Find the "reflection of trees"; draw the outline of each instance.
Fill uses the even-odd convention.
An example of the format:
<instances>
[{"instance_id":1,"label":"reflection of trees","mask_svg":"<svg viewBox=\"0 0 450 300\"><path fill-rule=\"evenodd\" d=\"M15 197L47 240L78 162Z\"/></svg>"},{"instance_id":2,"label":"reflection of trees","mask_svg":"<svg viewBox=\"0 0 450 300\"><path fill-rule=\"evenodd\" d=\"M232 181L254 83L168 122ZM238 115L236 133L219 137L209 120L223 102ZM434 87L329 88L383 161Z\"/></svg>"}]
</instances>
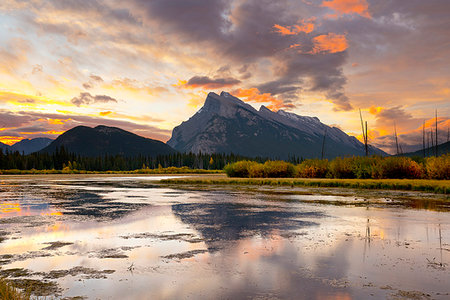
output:
<instances>
[{"instance_id":1,"label":"reflection of trees","mask_svg":"<svg viewBox=\"0 0 450 300\"><path fill-rule=\"evenodd\" d=\"M309 217L322 217L324 214L317 212L299 212L277 207L248 205L232 203L190 203L188 204L176 204L172 206L172 211L183 222L192 226L201 233L204 239L208 242L238 240L247 237L258 235L266 236L275 230L292 230L318 224L310 221L301 220L301 218Z\"/></svg>"},{"instance_id":2,"label":"reflection of trees","mask_svg":"<svg viewBox=\"0 0 450 300\"><path fill-rule=\"evenodd\" d=\"M34 209L45 209L54 208L60 211L62 210L64 215L87 216L87 217L117 219L141 207L145 204L135 204L115 202L111 202L112 199L105 199L100 193L106 193L104 187L99 187L99 189L88 191L82 187L78 188L69 188L75 182L71 182L59 185L24 185L20 186L21 190L21 200L25 199L26 205ZM98 183L84 182L77 182L74 184L81 185L98 185ZM113 183L108 183L108 186L115 187Z\"/></svg>"}]
</instances>

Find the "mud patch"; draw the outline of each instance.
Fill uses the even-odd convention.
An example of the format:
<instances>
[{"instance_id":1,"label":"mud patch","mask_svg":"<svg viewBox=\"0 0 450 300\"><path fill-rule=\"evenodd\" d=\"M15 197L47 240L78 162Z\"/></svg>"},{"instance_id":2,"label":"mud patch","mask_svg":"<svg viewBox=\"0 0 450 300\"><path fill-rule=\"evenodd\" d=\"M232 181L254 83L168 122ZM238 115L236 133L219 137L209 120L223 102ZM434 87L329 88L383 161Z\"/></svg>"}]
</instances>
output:
<instances>
[{"instance_id":1,"label":"mud patch","mask_svg":"<svg viewBox=\"0 0 450 300\"><path fill-rule=\"evenodd\" d=\"M127 255L122 252L122 250L126 251L132 249L132 247L125 247L125 249L118 248L106 249L103 250L98 253L97 253L96 257L104 259L107 258L116 258L120 259L124 258L128 258L128 255Z\"/></svg>"},{"instance_id":2,"label":"mud patch","mask_svg":"<svg viewBox=\"0 0 450 300\"><path fill-rule=\"evenodd\" d=\"M106 279L108 274L111 274L115 272L115 270L96 270L92 268L87 268L79 266L66 270L53 270L47 273L36 273L32 275L36 275L43 276L44 279L56 279L68 276L77 276L81 275L82 279Z\"/></svg>"},{"instance_id":3,"label":"mud patch","mask_svg":"<svg viewBox=\"0 0 450 300\"><path fill-rule=\"evenodd\" d=\"M25 279L14 279L10 281L15 287L33 294L40 297L47 296L53 296L57 295L62 291L55 282L45 280Z\"/></svg>"},{"instance_id":4,"label":"mud patch","mask_svg":"<svg viewBox=\"0 0 450 300\"><path fill-rule=\"evenodd\" d=\"M59 241L55 242L48 242L43 244L48 244L50 245L46 247L41 249L42 250L55 250L68 245L72 245L74 243L68 242L62 242Z\"/></svg>"},{"instance_id":5,"label":"mud patch","mask_svg":"<svg viewBox=\"0 0 450 300\"><path fill-rule=\"evenodd\" d=\"M398 293L392 294L391 294L389 299L396 300L400 300L409 299L414 300L431 299L431 296L428 294L423 293L418 291L404 291L400 290L396 292Z\"/></svg>"},{"instance_id":6,"label":"mud patch","mask_svg":"<svg viewBox=\"0 0 450 300\"><path fill-rule=\"evenodd\" d=\"M13 268L11 269L0 269L0 277L4 277L7 278L12 277L10 278L22 277L26 277L32 275L32 274L29 270L21 268Z\"/></svg>"},{"instance_id":7,"label":"mud patch","mask_svg":"<svg viewBox=\"0 0 450 300\"><path fill-rule=\"evenodd\" d=\"M161 256L161 258L169 260L180 260L193 257L198 254L205 253L209 251L205 249L200 249L198 250L193 250L180 253L163 256Z\"/></svg>"},{"instance_id":8,"label":"mud patch","mask_svg":"<svg viewBox=\"0 0 450 300\"><path fill-rule=\"evenodd\" d=\"M121 238L126 239L131 239L129 238L138 239L156 239L166 241L176 240L179 241L183 241L191 243L199 243L204 241L204 239L199 237L194 234L189 233L169 234L162 234L142 233L138 233L140 234L136 234L125 236L121 236Z\"/></svg>"}]
</instances>

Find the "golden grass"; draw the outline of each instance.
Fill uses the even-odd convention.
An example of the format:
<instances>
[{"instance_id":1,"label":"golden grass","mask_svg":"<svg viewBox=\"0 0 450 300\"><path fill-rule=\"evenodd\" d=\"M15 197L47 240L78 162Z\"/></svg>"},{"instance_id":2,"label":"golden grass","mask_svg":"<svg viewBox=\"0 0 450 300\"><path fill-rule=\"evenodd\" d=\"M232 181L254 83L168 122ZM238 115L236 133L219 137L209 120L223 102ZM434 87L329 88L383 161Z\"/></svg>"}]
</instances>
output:
<instances>
[{"instance_id":1,"label":"golden grass","mask_svg":"<svg viewBox=\"0 0 450 300\"><path fill-rule=\"evenodd\" d=\"M28 300L30 299L30 295L22 292L18 290L13 286L6 280L2 278L0 278L0 299L5 300Z\"/></svg>"},{"instance_id":2,"label":"golden grass","mask_svg":"<svg viewBox=\"0 0 450 300\"><path fill-rule=\"evenodd\" d=\"M401 190L416 191L423 191L444 194L450 194L450 180L409 179L321 179L299 178L229 178L222 176L216 176L191 177L168 179L161 180L160 182L166 184L184 184L188 185L192 184L215 185L260 185L283 186L323 187L335 187L361 189Z\"/></svg>"}]
</instances>

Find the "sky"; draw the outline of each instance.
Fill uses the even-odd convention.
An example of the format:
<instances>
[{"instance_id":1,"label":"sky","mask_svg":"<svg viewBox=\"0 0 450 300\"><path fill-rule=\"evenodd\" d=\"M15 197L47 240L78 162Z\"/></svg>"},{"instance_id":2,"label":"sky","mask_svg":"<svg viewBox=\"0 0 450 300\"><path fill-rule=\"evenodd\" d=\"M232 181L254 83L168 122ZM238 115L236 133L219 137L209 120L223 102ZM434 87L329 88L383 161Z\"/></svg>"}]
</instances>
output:
<instances>
[{"instance_id":1,"label":"sky","mask_svg":"<svg viewBox=\"0 0 450 300\"><path fill-rule=\"evenodd\" d=\"M172 129L200 109L208 93L227 91L257 108L263 104L275 111L281 109L303 115L318 117L324 123L334 126L361 139L360 110L369 127L369 143L391 153L396 152L393 135L395 125L403 151L421 149L423 123L428 136L435 125L437 113L439 143L447 141L450 118L450 1L446 0L278 0L126 0L1 0L0 5L0 142L10 145L25 138L46 137L55 138L63 132L78 125L95 126L100 124L119 127L143 136L166 141L170 138Z\"/></svg>"}]
</instances>

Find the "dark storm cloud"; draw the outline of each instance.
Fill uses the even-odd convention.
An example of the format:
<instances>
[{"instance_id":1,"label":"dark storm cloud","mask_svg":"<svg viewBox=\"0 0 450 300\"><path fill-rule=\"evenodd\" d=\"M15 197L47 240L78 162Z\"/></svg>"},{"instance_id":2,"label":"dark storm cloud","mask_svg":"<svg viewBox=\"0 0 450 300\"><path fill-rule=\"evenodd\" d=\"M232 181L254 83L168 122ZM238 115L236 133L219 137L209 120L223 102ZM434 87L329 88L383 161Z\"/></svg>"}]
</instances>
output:
<instances>
[{"instance_id":1,"label":"dark storm cloud","mask_svg":"<svg viewBox=\"0 0 450 300\"><path fill-rule=\"evenodd\" d=\"M134 0L129 2L133 4L135 14L139 14L143 13L143 17L146 22L152 23L156 21L159 26L161 31L165 33L177 33L181 37L185 38L191 41L214 41L223 36L223 31L227 29L230 24L225 17L226 12L229 7L230 1L220 0L205 0L201 1L195 0L154 0L150 1L144 0Z\"/></svg>"},{"instance_id":2,"label":"dark storm cloud","mask_svg":"<svg viewBox=\"0 0 450 300\"><path fill-rule=\"evenodd\" d=\"M115 99L109 96L105 95L96 95L94 96L87 92L82 92L84 93L80 93L80 95L71 99L71 102L77 106L83 105L81 104L87 105L95 103L102 103L113 102L117 103L118 101Z\"/></svg>"},{"instance_id":3,"label":"dark storm cloud","mask_svg":"<svg viewBox=\"0 0 450 300\"><path fill-rule=\"evenodd\" d=\"M275 79L269 82L261 83L258 87L261 91L275 95L285 100L292 100L296 98L296 93L308 88L304 86L305 79L312 79L314 84L311 90L324 92L334 101L338 109L349 110L351 106L343 91L346 80L342 72L342 67L345 61L346 55L339 53L311 55L303 55L289 47L297 42L311 47L311 39L317 35L308 35L303 32L295 36L282 36L273 29L274 24L295 24L299 19L311 17L307 8L308 4L296 4L296 11L291 11L291 1L248 0L244 1L184 1L180 0L170 1L147 1L133 0L134 5L146 13L144 18L149 22L156 22L164 33L175 37L183 43L194 44L201 44L217 56L226 58L236 65L242 65L238 71L243 74L242 80L250 78L252 74L246 73L248 66L258 63L260 59L270 59Z\"/></svg>"},{"instance_id":4,"label":"dark storm cloud","mask_svg":"<svg viewBox=\"0 0 450 300\"><path fill-rule=\"evenodd\" d=\"M242 81L229 77L225 78L212 78L205 76L195 76L191 78L190 78L185 85L187 87L194 87L192 88L201 87L207 89L215 89L219 88L230 87L234 85L238 84Z\"/></svg>"}]
</instances>

